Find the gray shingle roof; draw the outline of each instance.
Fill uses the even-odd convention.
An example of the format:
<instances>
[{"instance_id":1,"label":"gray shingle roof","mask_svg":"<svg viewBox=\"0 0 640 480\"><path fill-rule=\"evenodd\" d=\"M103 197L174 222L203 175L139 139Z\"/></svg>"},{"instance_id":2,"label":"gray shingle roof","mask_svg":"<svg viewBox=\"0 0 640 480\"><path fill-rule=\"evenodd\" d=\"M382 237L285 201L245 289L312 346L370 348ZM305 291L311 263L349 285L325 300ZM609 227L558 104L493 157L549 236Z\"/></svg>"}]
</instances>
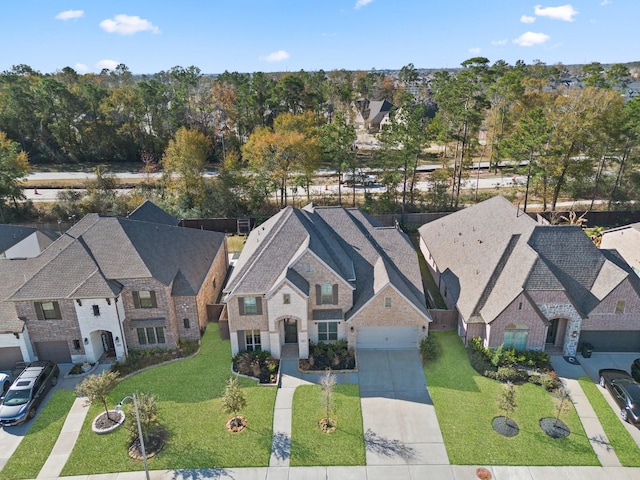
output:
<instances>
[{"instance_id":1,"label":"gray shingle roof","mask_svg":"<svg viewBox=\"0 0 640 480\"><path fill-rule=\"evenodd\" d=\"M376 227L360 210L310 205L300 210L288 207L251 232L237 265L225 290L229 295L240 294L267 294L285 274L291 276L291 263L307 249L312 252L347 282L355 281L354 304L347 317L353 314L386 285L392 285L420 311L428 317L416 253L407 237L396 229Z\"/></svg>"},{"instance_id":2,"label":"gray shingle roof","mask_svg":"<svg viewBox=\"0 0 640 480\"><path fill-rule=\"evenodd\" d=\"M578 226L538 226L530 217L520 214L518 208L499 196L419 227L420 234L436 263L463 317L470 321L492 322L522 291L551 290L564 290L577 310L585 316L629 274L630 268L624 269L598 250Z\"/></svg>"},{"instance_id":3,"label":"gray shingle roof","mask_svg":"<svg viewBox=\"0 0 640 480\"><path fill-rule=\"evenodd\" d=\"M166 225L175 226L179 225L179 220L175 218L147 199L146 201L139 206L127 216L128 219Z\"/></svg>"},{"instance_id":4,"label":"gray shingle roof","mask_svg":"<svg viewBox=\"0 0 640 480\"><path fill-rule=\"evenodd\" d=\"M2 224L0 224L0 253L2 253L26 238L33 233L38 231L36 228Z\"/></svg>"},{"instance_id":5,"label":"gray shingle roof","mask_svg":"<svg viewBox=\"0 0 640 480\"><path fill-rule=\"evenodd\" d=\"M122 287L117 280L139 278L154 278L167 286L171 285L173 295L195 295L199 290L219 250L224 245L225 237L223 233L184 228L114 217L104 217L92 214L81 220L33 261L37 266L34 270L11 295L11 300L72 298L93 298L110 297L118 293Z\"/></svg>"}]
</instances>

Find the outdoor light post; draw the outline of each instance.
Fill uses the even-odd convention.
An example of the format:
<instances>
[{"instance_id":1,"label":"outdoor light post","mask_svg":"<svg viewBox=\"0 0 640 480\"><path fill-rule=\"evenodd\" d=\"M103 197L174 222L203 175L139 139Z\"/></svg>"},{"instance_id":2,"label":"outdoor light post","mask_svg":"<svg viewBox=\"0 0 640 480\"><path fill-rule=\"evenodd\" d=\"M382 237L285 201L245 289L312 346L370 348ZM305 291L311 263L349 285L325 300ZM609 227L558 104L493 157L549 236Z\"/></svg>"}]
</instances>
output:
<instances>
[{"instance_id":1,"label":"outdoor light post","mask_svg":"<svg viewBox=\"0 0 640 480\"><path fill-rule=\"evenodd\" d=\"M150 480L146 453L140 419L137 402L136 395L134 392L131 396L127 396L122 399L117 405L115 409L116 411L120 411L124 402L130 398L133 402L137 424L139 436L142 455L146 478L146 480Z\"/></svg>"}]
</instances>

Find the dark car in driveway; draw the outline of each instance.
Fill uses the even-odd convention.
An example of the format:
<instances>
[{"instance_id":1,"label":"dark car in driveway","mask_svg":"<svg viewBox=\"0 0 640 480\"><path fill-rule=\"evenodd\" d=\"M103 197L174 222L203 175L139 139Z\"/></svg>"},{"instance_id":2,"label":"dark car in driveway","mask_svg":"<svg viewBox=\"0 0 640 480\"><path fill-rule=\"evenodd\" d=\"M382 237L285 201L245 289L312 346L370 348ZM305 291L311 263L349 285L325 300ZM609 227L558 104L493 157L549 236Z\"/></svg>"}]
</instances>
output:
<instances>
[{"instance_id":1,"label":"dark car in driveway","mask_svg":"<svg viewBox=\"0 0 640 480\"><path fill-rule=\"evenodd\" d=\"M620 415L622 419L636 426L640 426L640 386L625 370L611 369L603 369L599 371L599 382L601 387L608 389L614 400L620 409Z\"/></svg>"},{"instance_id":2,"label":"dark car in driveway","mask_svg":"<svg viewBox=\"0 0 640 480\"><path fill-rule=\"evenodd\" d=\"M57 384L60 373L58 365L49 361L37 361L29 364L19 375L3 396L0 403L0 425L6 427L20 424L34 417L38 407L50 389Z\"/></svg>"},{"instance_id":3,"label":"dark car in driveway","mask_svg":"<svg viewBox=\"0 0 640 480\"><path fill-rule=\"evenodd\" d=\"M638 359L635 359L631 366L631 375L634 379L635 380L640 383L640 358L636 358Z\"/></svg>"}]
</instances>

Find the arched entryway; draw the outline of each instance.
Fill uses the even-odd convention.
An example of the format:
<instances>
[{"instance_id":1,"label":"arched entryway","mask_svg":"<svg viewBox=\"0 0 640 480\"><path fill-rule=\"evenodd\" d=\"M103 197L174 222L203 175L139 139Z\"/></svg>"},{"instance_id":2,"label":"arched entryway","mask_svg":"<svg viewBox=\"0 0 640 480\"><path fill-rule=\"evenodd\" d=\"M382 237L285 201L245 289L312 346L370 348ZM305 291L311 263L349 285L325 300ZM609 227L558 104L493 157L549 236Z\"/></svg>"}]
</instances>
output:
<instances>
[{"instance_id":1,"label":"arched entryway","mask_svg":"<svg viewBox=\"0 0 640 480\"><path fill-rule=\"evenodd\" d=\"M567 322L567 318L559 318L557 317L550 320L550 324L547 328L545 343L546 350L559 348L562 349L564 343L566 332Z\"/></svg>"}]
</instances>

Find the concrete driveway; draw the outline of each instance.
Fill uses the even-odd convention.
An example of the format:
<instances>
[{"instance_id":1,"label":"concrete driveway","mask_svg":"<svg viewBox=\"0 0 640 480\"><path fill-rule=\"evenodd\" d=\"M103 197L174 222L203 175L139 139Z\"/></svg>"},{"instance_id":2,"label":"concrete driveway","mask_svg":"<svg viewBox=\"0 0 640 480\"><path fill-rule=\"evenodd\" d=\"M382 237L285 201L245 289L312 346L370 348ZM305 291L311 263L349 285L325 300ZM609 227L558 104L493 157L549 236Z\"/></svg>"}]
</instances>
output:
<instances>
[{"instance_id":1,"label":"concrete driveway","mask_svg":"<svg viewBox=\"0 0 640 480\"><path fill-rule=\"evenodd\" d=\"M630 368L632 363L636 358L640 358L640 353L614 352L610 353L602 352L604 353L593 352L590 358L584 358L582 355L578 354L576 358L585 371L593 380L597 382L599 378L598 373L600 369L611 368L623 370L630 374Z\"/></svg>"},{"instance_id":2,"label":"concrete driveway","mask_svg":"<svg viewBox=\"0 0 640 480\"><path fill-rule=\"evenodd\" d=\"M417 350L359 350L357 354L364 430L366 447L366 462L368 466L377 465L399 466L438 465L448 465L449 461L431 398L428 392L425 377Z\"/></svg>"}]
</instances>

